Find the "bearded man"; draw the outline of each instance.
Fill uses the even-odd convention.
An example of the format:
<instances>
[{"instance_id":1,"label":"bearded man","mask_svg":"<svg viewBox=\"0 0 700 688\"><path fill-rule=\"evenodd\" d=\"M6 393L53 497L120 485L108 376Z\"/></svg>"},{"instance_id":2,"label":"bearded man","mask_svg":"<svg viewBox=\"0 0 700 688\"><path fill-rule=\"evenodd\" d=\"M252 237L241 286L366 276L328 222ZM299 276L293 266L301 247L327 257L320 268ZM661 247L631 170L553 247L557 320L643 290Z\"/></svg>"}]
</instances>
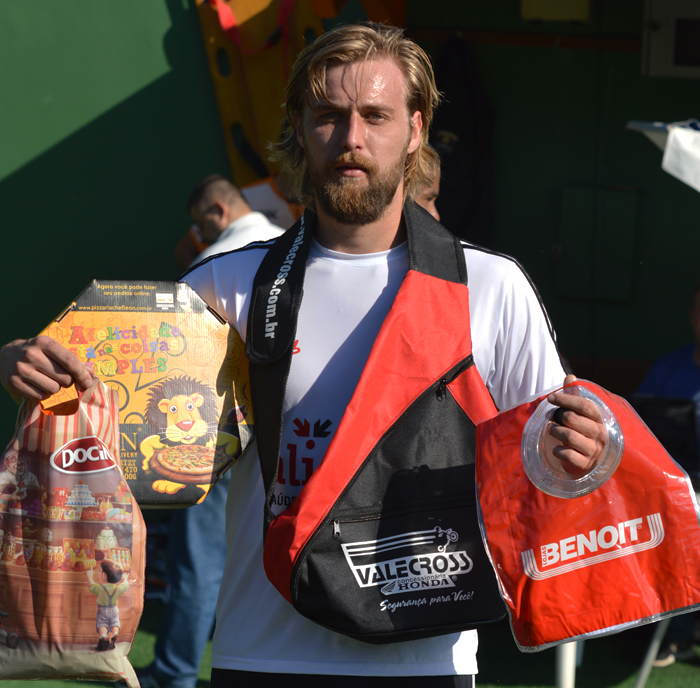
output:
<instances>
[{"instance_id":1,"label":"bearded man","mask_svg":"<svg viewBox=\"0 0 700 688\"><path fill-rule=\"evenodd\" d=\"M428 324L435 341L459 341L476 380L502 410L514 406L535 394L560 386L565 379L549 321L526 275L515 261L458 241L411 200L417 189L430 184L437 165L427 142L429 125L439 97L426 53L396 29L379 25L349 25L324 34L299 55L288 84L283 135L276 147L278 158L296 182L306 211L299 222L275 242L253 245L204 261L182 277L245 339L251 359L257 443L264 465L272 457L274 469L266 471L266 485L252 449L232 467L227 509L227 561L219 597L212 657L212 686L322 688L329 686L379 686L447 688L473 686L478 635L473 630L376 645L331 630L299 614L269 583L263 565L262 511L267 511L266 526L291 512L316 470L334 473L344 465L331 463L336 431L347 413L371 423L381 411L366 394L355 403L356 388L380 345L387 365L394 345L401 364L391 384L377 392L389 400L403 378L414 379L424 373L410 358L411 347L421 347L421 332L410 328L413 317ZM44 339L10 343L0 353L0 378L10 392L38 398L75 379L89 384L89 373L54 342ZM574 474L590 469L601 449L601 429L595 414L581 397L554 393L548 400L565 409L550 432L560 442L553 454ZM257 361L267 353L287 360L277 384L264 385L265 367ZM388 339L378 334L397 311L409 327ZM413 429L416 451L436 432L421 418ZM463 437L450 426L455 451L474 443L473 423ZM439 405L449 393L438 376L429 399ZM359 434L345 439L349 454L362 438ZM277 406L279 428L272 420Z\"/></svg>"}]
</instances>

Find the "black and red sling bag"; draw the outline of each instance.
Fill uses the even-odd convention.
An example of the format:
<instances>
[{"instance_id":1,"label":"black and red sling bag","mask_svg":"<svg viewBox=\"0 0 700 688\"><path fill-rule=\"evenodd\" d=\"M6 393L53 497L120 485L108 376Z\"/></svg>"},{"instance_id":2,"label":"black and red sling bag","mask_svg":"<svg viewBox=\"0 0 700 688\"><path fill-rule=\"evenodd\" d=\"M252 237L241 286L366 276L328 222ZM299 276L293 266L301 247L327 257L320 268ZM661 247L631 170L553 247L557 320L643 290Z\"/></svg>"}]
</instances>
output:
<instances>
[{"instance_id":1,"label":"black and red sling bag","mask_svg":"<svg viewBox=\"0 0 700 688\"><path fill-rule=\"evenodd\" d=\"M322 462L293 503L275 518L270 505L278 473L285 389L291 363L307 258L316 216L307 211L298 223L279 238L264 258L255 280L246 341L259 454L266 492L264 564L268 578L299 613L330 629L370 643L390 643L470 629L502 618L506 613L479 531L474 483L476 422L497 412L472 358L466 262L460 242L419 207L409 202L403 210L408 239L409 269L375 341L358 384Z\"/></svg>"}]
</instances>

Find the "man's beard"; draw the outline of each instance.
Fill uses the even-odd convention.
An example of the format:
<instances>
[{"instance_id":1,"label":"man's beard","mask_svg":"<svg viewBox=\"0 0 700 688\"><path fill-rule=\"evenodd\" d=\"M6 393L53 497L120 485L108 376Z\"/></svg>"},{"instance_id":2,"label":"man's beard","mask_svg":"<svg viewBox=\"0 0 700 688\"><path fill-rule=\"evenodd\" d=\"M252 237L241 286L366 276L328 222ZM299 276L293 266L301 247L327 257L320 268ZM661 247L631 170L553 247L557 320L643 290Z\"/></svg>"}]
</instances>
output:
<instances>
[{"instance_id":1,"label":"man's beard","mask_svg":"<svg viewBox=\"0 0 700 688\"><path fill-rule=\"evenodd\" d=\"M376 163L358 154L346 153L330 162L325 168L321 169L313 165L307 160L309 180L312 192L320 209L341 224L348 225L363 225L372 223L378 220L393 199L404 174L406 152L385 172L379 173ZM366 171L367 184L363 184L363 178L349 177L333 178L332 171L339 165L359 165Z\"/></svg>"}]
</instances>

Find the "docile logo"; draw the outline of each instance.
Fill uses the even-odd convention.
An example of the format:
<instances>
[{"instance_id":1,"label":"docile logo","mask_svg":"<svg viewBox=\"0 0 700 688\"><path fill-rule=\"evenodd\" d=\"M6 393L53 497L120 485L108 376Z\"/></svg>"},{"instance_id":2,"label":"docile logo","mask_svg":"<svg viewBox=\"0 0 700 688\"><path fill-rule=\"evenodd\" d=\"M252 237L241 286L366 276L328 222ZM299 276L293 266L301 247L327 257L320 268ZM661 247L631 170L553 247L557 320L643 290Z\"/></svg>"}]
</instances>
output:
<instances>
[{"instance_id":1,"label":"docile logo","mask_svg":"<svg viewBox=\"0 0 700 688\"><path fill-rule=\"evenodd\" d=\"M53 468L64 473L93 473L105 471L115 467L116 463L105 444L97 437L91 436L72 440L61 447L51 455L50 462Z\"/></svg>"}]
</instances>

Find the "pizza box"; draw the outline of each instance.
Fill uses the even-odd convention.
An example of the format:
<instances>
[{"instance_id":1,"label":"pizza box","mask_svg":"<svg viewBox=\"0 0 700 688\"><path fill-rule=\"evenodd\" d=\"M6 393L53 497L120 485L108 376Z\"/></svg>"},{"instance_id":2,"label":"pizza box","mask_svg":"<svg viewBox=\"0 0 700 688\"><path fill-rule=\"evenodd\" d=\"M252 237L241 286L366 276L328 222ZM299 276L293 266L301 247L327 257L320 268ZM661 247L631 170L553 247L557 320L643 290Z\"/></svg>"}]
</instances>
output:
<instances>
[{"instance_id":1,"label":"pizza box","mask_svg":"<svg viewBox=\"0 0 700 688\"><path fill-rule=\"evenodd\" d=\"M248 366L241 337L186 284L161 281L93 281L41 334L48 335L76 354L82 362L91 367L102 382L119 393L120 457L123 473L136 501L145 508L190 506L202 500L218 477L246 448L252 437L252 414L248 392ZM75 412L78 394L73 386L41 404L47 412Z\"/></svg>"}]
</instances>

